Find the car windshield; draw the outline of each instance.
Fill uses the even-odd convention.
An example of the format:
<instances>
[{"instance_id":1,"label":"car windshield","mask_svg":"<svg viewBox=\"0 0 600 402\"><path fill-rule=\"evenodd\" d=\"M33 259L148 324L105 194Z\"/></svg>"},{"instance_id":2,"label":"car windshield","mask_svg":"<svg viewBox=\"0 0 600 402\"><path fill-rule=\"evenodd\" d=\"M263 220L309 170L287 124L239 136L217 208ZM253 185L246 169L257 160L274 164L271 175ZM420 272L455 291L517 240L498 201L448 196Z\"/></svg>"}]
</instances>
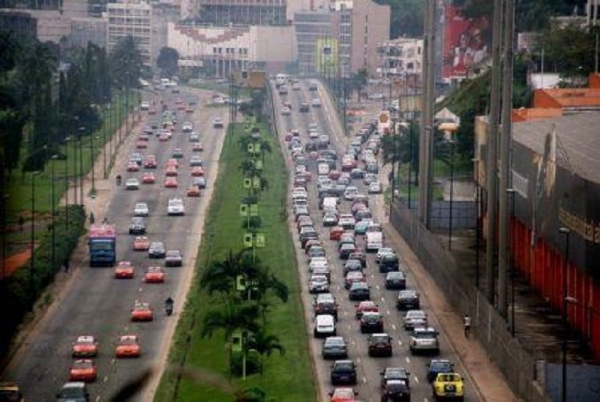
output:
<instances>
[{"instance_id":1,"label":"car windshield","mask_svg":"<svg viewBox=\"0 0 600 402\"><path fill-rule=\"evenodd\" d=\"M419 310L412 310L414 311L409 311L407 314L407 318L411 318L416 319L421 318L425 318L425 314L423 311Z\"/></svg>"},{"instance_id":2,"label":"car windshield","mask_svg":"<svg viewBox=\"0 0 600 402\"><path fill-rule=\"evenodd\" d=\"M411 291L404 291L400 292L400 297L403 298L414 298L417 296L415 292Z\"/></svg>"},{"instance_id":3,"label":"car windshield","mask_svg":"<svg viewBox=\"0 0 600 402\"><path fill-rule=\"evenodd\" d=\"M404 369L398 368L388 368L385 372L385 378L389 379L392 378L406 378L407 376L406 372Z\"/></svg>"},{"instance_id":4,"label":"car windshield","mask_svg":"<svg viewBox=\"0 0 600 402\"><path fill-rule=\"evenodd\" d=\"M451 369L451 365L449 361L432 361L430 365L431 369L434 369L439 371L442 370L447 370Z\"/></svg>"},{"instance_id":5,"label":"car windshield","mask_svg":"<svg viewBox=\"0 0 600 402\"><path fill-rule=\"evenodd\" d=\"M86 361L80 360L82 361L75 361L73 365L73 368L76 369L85 369L93 367L91 366L93 365L91 361Z\"/></svg>"},{"instance_id":6,"label":"car windshield","mask_svg":"<svg viewBox=\"0 0 600 402\"><path fill-rule=\"evenodd\" d=\"M63 388L59 394L59 398L66 399L70 400L71 399L81 398L82 397L84 393L83 388L78 388L71 387L67 388Z\"/></svg>"},{"instance_id":7,"label":"car windshield","mask_svg":"<svg viewBox=\"0 0 600 402\"><path fill-rule=\"evenodd\" d=\"M418 338L425 339L429 339L437 336L437 333L434 331L416 331L413 333L413 337Z\"/></svg>"},{"instance_id":8,"label":"car windshield","mask_svg":"<svg viewBox=\"0 0 600 402\"><path fill-rule=\"evenodd\" d=\"M343 338L339 338L335 337L337 338L330 338L326 339L325 344L327 346L344 346L345 344Z\"/></svg>"},{"instance_id":9,"label":"car windshield","mask_svg":"<svg viewBox=\"0 0 600 402\"><path fill-rule=\"evenodd\" d=\"M371 341L374 343L387 343L389 340L389 336L387 335L372 335L371 337Z\"/></svg>"},{"instance_id":10,"label":"car windshield","mask_svg":"<svg viewBox=\"0 0 600 402\"><path fill-rule=\"evenodd\" d=\"M337 362L334 367L334 370L340 372L347 372L354 371L354 367L352 363L350 362Z\"/></svg>"}]
</instances>

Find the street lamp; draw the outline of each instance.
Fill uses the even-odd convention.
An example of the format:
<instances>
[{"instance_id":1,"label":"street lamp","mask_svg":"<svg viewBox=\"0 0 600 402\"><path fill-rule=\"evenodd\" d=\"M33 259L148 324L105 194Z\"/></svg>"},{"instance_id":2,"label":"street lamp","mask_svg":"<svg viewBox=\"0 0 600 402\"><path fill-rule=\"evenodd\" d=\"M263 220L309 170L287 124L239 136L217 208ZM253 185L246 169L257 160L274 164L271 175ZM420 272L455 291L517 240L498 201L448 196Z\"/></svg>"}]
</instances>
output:
<instances>
[{"instance_id":1,"label":"street lamp","mask_svg":"<svg viewBox=\"0 0 600 402\"><path fill-rule=\"evenodd\" d=\"M454 184L453 186L454 178L454 148L455 142L453 137L459 127L458 123L450 122L444 122L439 125L438 129L444 132L444 137L446 141L450 146L450 200L449 209L448 246L449 251L452 245L453 209L453 192Z\"/></svg>"},{"instance_id":2,"label":"street lamp","mask_svg":"<svg viewBox=\"0 0 600 402\"><path fill-rule=\"evenodd\" d=\"M474 170L475 191L476 217L476 242L475 246L476 262L476 277L475 279L476 289L479 289L480 260L480 255L481 227L480 223L481 211L481 188L479 184L479 164L480 160L477 158L473 158L472 160L475 164Z\"/></svg>"},{"instance_id":3,"label":"street lamp","mask_svg":"<svg viewBox=\"0 0 600 402\"><path fill-rule=\"evenodd\" d=\"M91 153L90 157L91 173L92 183L91 194L95 194L96 190L95 185L95 174L94 163L95 159L94 140L94 135L93 132L90 136L91 144L90 142Z\"/></svg>"},{"instance_id":4,"label":"street lamp","mask_svg":"<svg viewBox=\"0 0 600 402\"><path fill-rule=\"evenodd\" d=\"M565 237L565 250L563 258L563 281L562 286L563 306L563 322L564 330L562 346L562 402L567 402L567 346L569 325L568 320L568 314L567 310L568 306L568 295L567 278L568 268L570 229L566 227L559 227L559 233Z\"/></svg>"},{"instance_id":5,"label":"street lamp","mask_svg":"<svg viewBox=\"0 0 600 402\"><path fill-rule=\"evenodd\" d=\"M516 330L515 309L515 269L514 246L514 242L510 250L510 261L511 293L511 333L512 337L515 337ZM510 202L511 208L509 215L510 221L510 238L513 239L515 235L515 228L514 224L515 220L515 190L511 188L506 189L507 194L510 198L511 204Z\"/></svg>"}]
</instances>

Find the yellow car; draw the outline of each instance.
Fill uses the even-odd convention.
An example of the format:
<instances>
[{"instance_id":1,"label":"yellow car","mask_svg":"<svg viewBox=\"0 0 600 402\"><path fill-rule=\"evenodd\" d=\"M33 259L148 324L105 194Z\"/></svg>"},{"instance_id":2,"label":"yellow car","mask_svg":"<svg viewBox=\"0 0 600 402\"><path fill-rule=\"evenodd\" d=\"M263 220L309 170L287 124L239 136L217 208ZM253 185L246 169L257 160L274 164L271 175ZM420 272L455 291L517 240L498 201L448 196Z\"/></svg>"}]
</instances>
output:
<instances>
[{"instance_id":1,"label":"yellow car","mask_svg":"<svg viewBox=\"0 0 600 402\"><path fill-rule=\"evenodd\" d=\"M435 401L444 400L455 400L462 401L464 398L464 383L462 377L457 373L438 373L432 385L433 396Z\"/></svg>"}]
</instances>

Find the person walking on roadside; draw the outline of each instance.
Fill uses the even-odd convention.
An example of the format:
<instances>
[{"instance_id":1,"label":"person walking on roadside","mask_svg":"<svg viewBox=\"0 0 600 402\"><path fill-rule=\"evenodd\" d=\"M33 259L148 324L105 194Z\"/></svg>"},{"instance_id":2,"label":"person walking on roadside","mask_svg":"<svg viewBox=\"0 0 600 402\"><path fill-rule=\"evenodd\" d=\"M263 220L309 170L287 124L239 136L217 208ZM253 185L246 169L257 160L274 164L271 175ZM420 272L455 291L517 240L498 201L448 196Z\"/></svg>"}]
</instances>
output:
<instances>
[{"instance_id":1,"label":"person walking on roadside","mask_svg":"<svg viewBox=\"0 0 600 402\"><path fill-rule=\"evenodd\" d=\"M471 326L471 317L466 313L465 312L463 319L464 333L466 338L469 338Z\"/></svg>"},{"instance_id":2,"label":"person walking on roadside","mask_svg":"<svg viewBox=\"0 0 600 402\"><path fill-rule=\"evenodd\" d=\"M67 273L68 273L70 266L70 262L68 258L64 258L66 259L63 261L64 272Z\"/></svg>"}]
</instances>

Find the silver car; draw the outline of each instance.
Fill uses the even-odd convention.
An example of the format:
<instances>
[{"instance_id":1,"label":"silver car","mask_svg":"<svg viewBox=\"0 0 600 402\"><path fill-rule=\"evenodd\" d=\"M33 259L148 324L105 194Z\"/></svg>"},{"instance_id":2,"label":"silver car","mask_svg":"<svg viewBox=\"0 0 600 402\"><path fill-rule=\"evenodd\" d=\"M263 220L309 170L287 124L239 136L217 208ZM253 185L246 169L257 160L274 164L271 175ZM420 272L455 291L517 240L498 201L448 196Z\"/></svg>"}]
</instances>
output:
<instances>
[{"instance_id":1,"label":"silver car","mask_svg":"<svg viewBox=\"0 0 600 402\"><path fill-rule=\"evenodd\" d=\"M411 330L417 327L422 327L427 325L427 314L422 310L408 310L404 318L404 323L403 325L405 330Z\"/></svg>"}]
</instances>

